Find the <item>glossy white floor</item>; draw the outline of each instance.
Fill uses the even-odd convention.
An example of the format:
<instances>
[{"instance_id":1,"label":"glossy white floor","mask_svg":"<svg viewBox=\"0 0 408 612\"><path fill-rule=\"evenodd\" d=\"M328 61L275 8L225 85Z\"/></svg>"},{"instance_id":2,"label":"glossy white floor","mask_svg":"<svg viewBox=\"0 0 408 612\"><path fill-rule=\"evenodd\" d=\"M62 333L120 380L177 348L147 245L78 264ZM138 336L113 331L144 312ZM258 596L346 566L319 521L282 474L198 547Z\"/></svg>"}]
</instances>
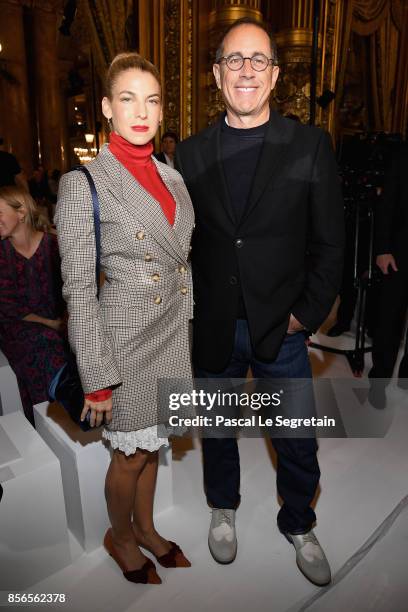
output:
<instances>
[{"instance_id":1,"label":"glossy white floor","mask_svg":"<svg viewBox=\"0 0 408 612\"><path fill-rule=\"evenodd\" d=\"M242 502L236 516L239 544L237 560L229 566L218 566L209 555L206 539L210 514L203 495L199 443L190 441L178 442L173 451L174 492L178 505L157 517L157 525L164 535L180 543L193 564L190 569L159 569L164 584L157 586L134 585L124 580L119 569L102 548L85 555L73 539L72 546L76 560L73 564L32 588L30 592L66 592L67 602L61 609L78 612L147 612L161 610L169 612L213 611L292 612L303 610L325 612L406 611L408 592L406 577L408 507L397 509L394 516L389 516L408 493L407 475L408 457L408 403L406 391L396 390L400 401L392 426L384 439L323 439L320 443L319 459L322 473L320 493L316 505L318 523L315 531L324 546L335 576L334 585L328 589L315 588L296 569L294 550L277 531L275 519L279 507L276 495L273 453L264 441L255 439L240 440L242 479ZM344 357L312 351L313 368L316 375L348 377L352 374ZM354 567L352 558L379 527L383 535ZM338 346L352 344L352 337L336 341ZM353 569L343 577L346 562Z\"/></svg>"}]
</instances>

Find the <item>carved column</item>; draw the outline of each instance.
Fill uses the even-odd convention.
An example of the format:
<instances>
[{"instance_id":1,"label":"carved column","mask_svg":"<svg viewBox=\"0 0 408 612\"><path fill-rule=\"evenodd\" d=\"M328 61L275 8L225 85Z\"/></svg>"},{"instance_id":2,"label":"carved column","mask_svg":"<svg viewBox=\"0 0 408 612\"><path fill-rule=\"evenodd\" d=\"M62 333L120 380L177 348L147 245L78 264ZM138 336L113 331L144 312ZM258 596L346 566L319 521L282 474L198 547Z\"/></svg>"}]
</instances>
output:
<instances>
[{"instance_id":1,"label":"carved column","mask_svg":"<svg viewBox=\"0 0 408 612\"><path fill-rule=\"evenodd\" d=\"M196 55L196 48L194 43L196 22L193 22L193 13L198 11L197 1L189 0L182 0L181 5L181 51L180 55L181 69L180 98L180 137L184 138L192 134L193 118L193 106L192 102L193 88L193 55Z\"/></svg>"},{"instance_id":2,"label":"carved column","mask_svg":"<svg viewBox=\"0 0 408 612\"><path fill-rule=\"evenodd\" d=\"M164 93L164 118L162 130L170 130L175 132L183 139L192 134L193 113L192 100L193 82L195 78L192 72L194 49L195 17L198 13L198 0L165 0L164 4L163 19L159 22L160 28L160 44L156 52L161 64L161 72L165 86Z\"/></svg>"},{"instance_id":3,"label":"carved column","mask_svg":"<svg viewBox=\"0 0 408 612\"><path fill-rule=\"evenodd\" d=\"M59 99L61 119L60 129L61 171L63 172L67 172L73 164L71 158L71 151L68 126L69 123L68 118L68 109L66 91L67 93L69 80L68 75L72 65L71 61L67 60L59 60Z\"/></svg>"},{"instance_id":4,"label":"carved column","mask_svg":"<svg viewBox=\"0 0 408 612\"><path fill-rule=\"evenodd\" d=\"M295 2L283 2L280 8L280 17L279 30L276 35L278 50L279 63L282 72L275 90L275 99L282 114L292 114L298 117L302 122L308 123L310 114L310 87L311 59L313 32L313 0L300 0ZM325 1L321 0L321 8L325 6ZM319 52L321 47L321 39L319 35Z\"/></svg>"},{"instance_id":5,"label":"carved column","mask_svg":"<svg viewBox=\"0 0 408 612\"><path fill-rule=\"evenodd\" d=\"M207 78L207 103L206 105L207 125L212 124L217 118L219 114L224 108L222 97L220 92L215 85L212 69L213 62L215 58L215 52L222 37L222 33L235 21L244 17L250 17L257 20L262 21L261 0L250 0L247 2L228 0L211 0L211 11L209 17L209 53L210 57L208 65Z\"/></svg>"},{"instance_id":6,"label":"carved column","mask_svg":"<svg viewBox=\"0 0 408 612\"><path fill-rule=\"evenodd\" d=\"M153 13L158 0L139 0L138 4L138 33L139 45L138 52L144 57L150 61L154 62L153 53L154 42L152 39L152 28L156 26L153 21ZM148 23L150 27L146 27Z\"/></svg>"},{"instance_id":7,"label":"carved column","mask_svg":"<svg viewBox=\"0 0 408 612\"><path fill-rule=\"evenodd\" d=\"M39 147L39 162L48 170L62 167L61 138L61 124L62 120L61 113L57 45L57 15L51 3L43 2L33 8L33 36L36 101Z\"/></svg>"},{"instance_id":8,"label":"carved column","mask_svg":"<svg viewBox=\"0 0 408 612\"><path fill-rule=\"evenodd\" d=\"M322 47L323 48L320 85L318 94L329 90L335 94L335 99L325 107L321 108L317 114L317 123L332 135L334 143L337 141L336 126L336 106L342 95L342 54L347 57L348 51L348 45L350 33L350 27L352 8L352 2L346 3L342 0L326 0L325 4L322 27L323 36Z\"/></svg>"},{"instance_id":9,"label":"carved column","mask_svg":"<svg viewBox=\"0 0 408 612\"><path fill-rule=\"evenodd\" d=\"M3 49L0 55L0 136L4 138L6 149L15 155L26 174L30 177L33 162L32 149L32 134L27 77L26 52L23 23L23 7L16 2L8 1L0 1L1 16L0 21L0 40Z\"/></svg>"},{"instance_id":10,"label":"carved column","mask_svg":"<svg viewBox=\"0 0 408 612\"><path fill-rule=\"evenodd\" d=\"M164 128L175 132L180 135L180 79L181 75L180 50L181 12L181 0L166 0L165 4L164 21L165 30L164 35L165 63L164 76L165 74L164 109Z\"/></svg>"}]
</instances>

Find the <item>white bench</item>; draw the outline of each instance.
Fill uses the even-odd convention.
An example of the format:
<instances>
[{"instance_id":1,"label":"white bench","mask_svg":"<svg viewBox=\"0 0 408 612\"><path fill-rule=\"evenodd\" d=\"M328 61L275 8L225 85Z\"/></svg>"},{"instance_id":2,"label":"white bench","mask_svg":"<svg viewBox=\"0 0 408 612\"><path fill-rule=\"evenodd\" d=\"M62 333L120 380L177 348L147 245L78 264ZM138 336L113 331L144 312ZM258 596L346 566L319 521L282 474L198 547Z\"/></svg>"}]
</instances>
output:
<instances>
[{"instance_id":1,"label":"white bench","mask_svg":"<svg viewBox=\"0 0 408 612\"><path fill-rule=\"evenodd\" d=\"M20 411L0 417L0 482L3 488L3 495L0 505L0 590L21 590L29 587L70 564L72 560L70 550L60 466L58 460Z\"/></svg>"},{"instance_id":2,"label":"white bench","mask_svg":"<svg viewBox=\"0 0 408 612\"><path fill-rule=\"evenodd\" d=\"M57 404L49 404L45 402L34 406L34 412L37 431L60 460L68 526L83 548L89 552L101 546L104 534L109 525L104 494L105 477L110 461L109 447L101 441L101 429L83 433L70 419L63 409ZM161 448L160 462L155 503L155 514L173 506L172 483L171 449Z\"/></svg>"},{"instance_id":3,"label":"white bench","mask_svg":"<svg viewBox=\"0 0 408 612\"><path fill-rule=\"evenodd\" d=\"M5 355L0 350L0 415L3 415L11 413L17 410L23 411L19 390L15 374L11 368Z\"/></svg>"}]
</instances>

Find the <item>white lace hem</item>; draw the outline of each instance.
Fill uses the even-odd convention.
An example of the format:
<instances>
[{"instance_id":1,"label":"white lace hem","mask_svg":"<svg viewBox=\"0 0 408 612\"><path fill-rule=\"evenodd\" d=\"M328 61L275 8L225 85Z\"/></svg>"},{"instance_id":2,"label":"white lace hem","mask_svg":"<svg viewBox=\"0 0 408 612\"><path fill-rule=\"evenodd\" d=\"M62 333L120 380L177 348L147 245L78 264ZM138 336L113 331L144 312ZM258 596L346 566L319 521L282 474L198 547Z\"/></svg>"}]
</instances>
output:
<instances>
[{"instance_id":1,"label":"white lace hem","mask_svg":"<svg viewBox=\"0 0 408 612\"><path fill-rule=\"evenodd\" d=\"M102 437L111 443L112 448L117 449L123 452L128 456L135 453L137 449L142 450L146 450L152 452L156 451L162 446L169 446L168 434L171 432L162 424L149 427L136 431L127 432L117 431L111 431L104 429L102 432Z\"/></svg>"}]
</instances>

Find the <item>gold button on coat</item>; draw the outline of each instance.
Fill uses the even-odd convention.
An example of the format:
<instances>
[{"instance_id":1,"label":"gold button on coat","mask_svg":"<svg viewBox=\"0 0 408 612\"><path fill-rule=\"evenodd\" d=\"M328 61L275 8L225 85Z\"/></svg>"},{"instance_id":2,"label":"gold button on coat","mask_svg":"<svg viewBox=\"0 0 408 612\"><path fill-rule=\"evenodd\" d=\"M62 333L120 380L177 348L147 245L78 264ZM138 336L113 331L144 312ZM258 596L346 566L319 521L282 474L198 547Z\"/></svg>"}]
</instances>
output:
<instances>
[{"instance_id":1,"label":"gold button on coat","mask_svg":"<svg viewBox=\"0 0 408 612\"><path fill-rule=\"evenodd\" d=\"M187 294L188 290L187 287L182 287L180 290L183 295Z\"/></svg>"},{"instance_id":2,"label":"gold button on coat","mask_svg":"<svg viewBox=\"0 0 408 612\"><path fill-rule=\"evenodd\" d=\"M145 233L142 231L138 231L136 234L136 238L139 240L143 240L145 237Z\"/></svg>"},{"instance_id":3,"label":"gold button on coat","mask_svg":"<svg viewBox=\"0 0 408 612\"><path fill-rule=\"evenodd\" d=\"M147 253L144 258L145 261L148 262L152 261L152 257L151 254Z\"/></svg>"},{"instance_id":4,"label":"gold button on coat","mask_svg":"<svg viewBox=\"0 0 408 612\"><path fill-rule=\"evenodd\" d=\"M157 305L161 304L162 300L163 299L159 296L156 296L154 299L154 303Z\"/></svg>"},{"instance_id":5,"label":"gold button on coat","mask_svg":"<svg viewBox=\"0 0 408 612\"><path fill-rule=\"evenodd\" d=\"M158 281L160 280L160 275L156 273L152 275L152 279L157 282Z\"/></svg>"},{"instance_id":6,"label":"gold button on coat","mask_svg":"<svg viewBox=\"0 0 408 612\"><path fill-rule=\"evenodd\" d=\"M186 268L182 265L180 266L179 267L179 272L183 274L184 273L186 272Z\"/></svg>"}]
</instances>

